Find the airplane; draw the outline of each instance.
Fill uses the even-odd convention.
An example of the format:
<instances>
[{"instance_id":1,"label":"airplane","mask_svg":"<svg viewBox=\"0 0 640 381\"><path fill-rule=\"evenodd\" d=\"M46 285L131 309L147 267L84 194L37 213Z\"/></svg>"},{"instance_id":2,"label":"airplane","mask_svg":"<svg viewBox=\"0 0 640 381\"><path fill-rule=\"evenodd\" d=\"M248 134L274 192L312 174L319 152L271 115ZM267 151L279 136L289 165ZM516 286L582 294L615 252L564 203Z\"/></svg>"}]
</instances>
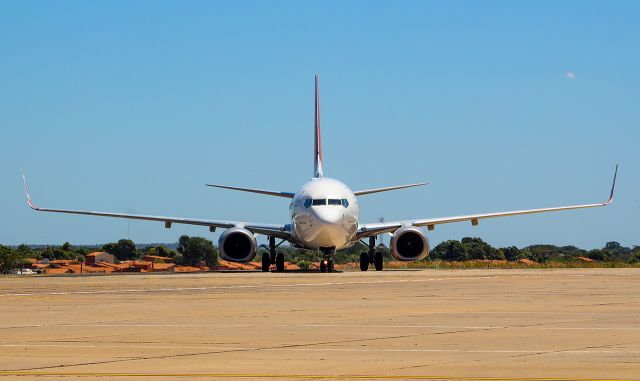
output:
<instances>
[{"instance_id":1,"label":"airplane","mask_svg":"<svg viewBox=\"0 0 640 381\"><path fill-rule=\"evenodd\" d=\"M383 192L426 185L426 182L353 191L343 182L324 176L320 119L319 81L315 75L315 109L313 161L314 165L314 176L296 192L277 191L215 184L205 184L211 187L254 193L290 199L290 222L283 224L270 224L234 221L199 219L77 210L43 208L35 206L30 196L25 175L22 173L28 206L35 211L109 217L164 222L165 228L171 228L172 224L185 224L207 226L212 233L218 228L225 229L218 239L219 254L224 260L236 262L248 262L254 260L258 247L255 235L268 236L269 252L262 255L262 271L268 272L274 263L277 272L284 272L284 254L276 249L285 241L296 247L321 252L320 272L334 272L333 254L338 250L351 247L357 242L363 242L368 239L368 251L360 254L360 271L367 271L371 263L377 271L383 270L383 253L376 248L376 240L379 235L391 233L390 248L391 255L398 261L415 261L425 258L429 253L429 240L420 228L426 227L431 232L437 225L465 221L475 226L483 219L606 206L613 201L618 165L616 165L609 197L606 202L503 212L475 214L437 218L413 219L389 222L360 223L358 197Z\"/></svg>"}]
</instances>

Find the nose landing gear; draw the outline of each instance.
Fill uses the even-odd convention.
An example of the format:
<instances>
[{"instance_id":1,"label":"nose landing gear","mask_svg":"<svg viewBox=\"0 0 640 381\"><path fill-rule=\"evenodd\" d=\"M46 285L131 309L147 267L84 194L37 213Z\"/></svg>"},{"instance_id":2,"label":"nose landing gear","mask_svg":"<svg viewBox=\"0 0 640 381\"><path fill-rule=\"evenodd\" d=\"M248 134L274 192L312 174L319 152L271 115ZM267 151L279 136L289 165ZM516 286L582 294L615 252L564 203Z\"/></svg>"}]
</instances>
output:
<instances>
[{"instance_id":1,"label":"nose landing gear","mask_svg":"<svg viewBox=\"0 0 640 381\"><path fill-rule=\"evenodd\" d=\"M323 259L320 263L320 269L321 273L329 272L330 273L334 272L335 269L334 266L333 260L329 260Z\"/></svg>"},{"instance_id":2,"label":"nose landing gear","mask_svg":"<svg viewBox=\"0 0 640 381\"><path fill-rule=\"evenodd\" d=\"M335 271L334 264L332 257L335 252L335 248L323 248L319 249L321 250L323 254L323 258L320 262L320 272L323 273L327 272L331 273Z\"/></svg>"}]
</instances>

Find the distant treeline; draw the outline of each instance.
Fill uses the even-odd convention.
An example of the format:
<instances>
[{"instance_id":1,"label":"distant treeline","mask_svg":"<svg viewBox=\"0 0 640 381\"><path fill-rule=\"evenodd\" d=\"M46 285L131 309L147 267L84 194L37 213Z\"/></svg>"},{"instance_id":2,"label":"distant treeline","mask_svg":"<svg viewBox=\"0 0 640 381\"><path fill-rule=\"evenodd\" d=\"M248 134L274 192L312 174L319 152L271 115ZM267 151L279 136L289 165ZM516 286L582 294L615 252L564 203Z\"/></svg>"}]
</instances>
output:
<instances>
[{"instance_id":1,"label":"distant treeline","mask_svg":"<svg viewBox=\"0 0 640 381\"><path fill-rule=\"evenodd\" d=\"M576 262L582 260L579 258L587 258L595 261L630 264L640 264L640 246L625 247L617 242L608 242L602 249L584 250L573 246L533 245L522 248L518 248L514 246L499 248L494 247L479 238L466 237L461 240L451 240L445 241L432 248L428 257L418 262L444 261L453 262L488 260L496 260L517 261L523 259L529 260L539 263ZM310 263L318 260L317 254L301 249L287 247L283 249L289 261L296 263L303 268ZM351 248L337 252L335 258L335 263L359 262L360 253L367 250L367 246L359 242ZM382 251L386 260L393 260L388 247L380 246L377 250Z\"/></svg>"},{"instance_id":2,"label":"distant treeline","mask_svg":"<svg viewBox=\"0 0 640 381\"><path fill-rule=\"evenodd\" d=\"M218 251L211 241L201 237L190 237L185 235L180 237L178 242L173 244L155 244L137 245L129 239L122 239L116 242L93 246L87 245L71 245L68 241L60 246L31 245L7 246L0 245L0 273L6 273L21 266L25 261L46 259L53 260L71 260L84 261L86 255L93 252L102 251L115 255L117 261L137 260L149 255L172 258L172 262L177 264L194 266L199 265L216 266L218 258Z\"/></svg>"},{"instance_id":3,"label":"distant treeline","mask_svg":"<svg viewBox=\"0 0 640 381\"><path fill-rule=\"evenodd\" d=\"M216 266L218 259L218 251L211 241L201 237L190 237L185 235L180 237L176 244L156 244L136 245L133 241L125 239L103 245L89 246L75 246L65 242L62 246L22 245L14 247L0 245L0 273L5 273L20 266L25 259L71 259L83 261L86 254L96 251L104 251L114 255L120 261L140 259L148 255L172 258L176 264L187 265L199 265ZM525 259L540 263L577 262L585 258L596 261L623 264L640 264L640 246L626 247L614 241L606 243L602 249L584 250L573 246L533 245L522 248L518 248L514 246L499 248L494 247L479 238L466 237L461 240L449 240L438 244L422 262L438 261L455 262L486 260L516 261ZM278 250L284 252L286 260L296 264L302 268L309 268L311 264L319 260L317 253L282 245ZM367 246L359 242L350 248L338 251L333 259L337 263L359 262L360 253L367 250ZM381 246L376 249L382 251L386 260L393 260L388 248ZM266 248L261 247L255 260L259 261L263 253L267 252Z\"/></svg>"}]
</instances>

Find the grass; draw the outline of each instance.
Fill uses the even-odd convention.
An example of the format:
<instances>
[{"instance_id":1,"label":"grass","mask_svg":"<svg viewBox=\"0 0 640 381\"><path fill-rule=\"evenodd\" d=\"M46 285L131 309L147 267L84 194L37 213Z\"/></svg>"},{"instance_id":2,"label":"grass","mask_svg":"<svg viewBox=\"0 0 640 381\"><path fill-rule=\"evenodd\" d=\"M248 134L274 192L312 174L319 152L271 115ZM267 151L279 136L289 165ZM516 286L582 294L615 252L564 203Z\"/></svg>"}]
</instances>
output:
<instances>
[{"instance_id":1,"label":"grass","mask_svg":"<svg viewBox=\"0 0 640 381\"><path fill-rule=\"evenodd\" d=\"M603 262L563 261L549 261L540 263L536 262L529 263L502 261L473 261L453 262L447 261L436 260L432 261L402 262L390 262L386 264L386 268L427 269L544 269L567 268L640 268L640 263L631 264L623 262Z\"/></svg>"}]
</instances>

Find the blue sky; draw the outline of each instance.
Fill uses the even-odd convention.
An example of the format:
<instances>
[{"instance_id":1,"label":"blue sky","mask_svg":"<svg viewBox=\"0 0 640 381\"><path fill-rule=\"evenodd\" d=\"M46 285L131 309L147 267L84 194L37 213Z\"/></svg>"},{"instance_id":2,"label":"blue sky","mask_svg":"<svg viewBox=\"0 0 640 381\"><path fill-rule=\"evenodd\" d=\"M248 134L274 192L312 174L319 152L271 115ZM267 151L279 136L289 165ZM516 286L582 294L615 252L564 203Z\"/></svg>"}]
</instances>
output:
<instances>
[{"instance_id":1,"label":"blue sky","mask_svg":"<svg viewBox=\"0 0 640 381\"><path fill-rule=\"evenodd\" d=\"M34 213L25 206L19 169L24 166L35 202L43 206L278 223L288 221L287 200L203 187L208 182L294 191L312 175L313 74L320 74L325 175L340 179L355 189L429 180L430 186L361 198L362 220L421 218L600 201L607 197L615 163L621 163L616 202L609 208L489 220L473 228L468 224L445 225L428 234L432 242L478 235L494 245L572 244L585 248L601 247L612 239L627 245L639 244L638 157L640 80L640 2L537 1L527 2L302 2L23 1L2 3L0 17L0 244L39 243L102 243L129 236L136 242L174 242L180 234L211 236L204 227L175 226L168 231L159 223Z\"/></svg>"}]
</instances>

